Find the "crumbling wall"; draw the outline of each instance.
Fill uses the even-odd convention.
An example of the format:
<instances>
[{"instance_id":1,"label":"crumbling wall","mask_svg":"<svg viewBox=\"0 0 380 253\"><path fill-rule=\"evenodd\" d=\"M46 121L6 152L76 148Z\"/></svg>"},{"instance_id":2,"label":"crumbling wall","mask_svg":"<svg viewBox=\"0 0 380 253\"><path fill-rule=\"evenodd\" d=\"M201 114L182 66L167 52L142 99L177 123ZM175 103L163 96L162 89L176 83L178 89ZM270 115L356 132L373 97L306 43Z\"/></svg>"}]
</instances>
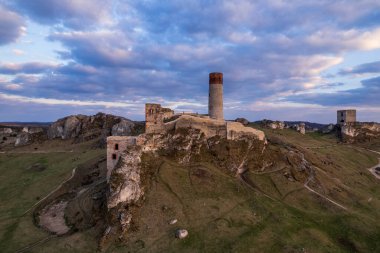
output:
<instances>
[{"instance_id":1,"label":"crumbling wall","mask_svg":"<svg viewBox=\"0 0 380 253\"><path fill-rule=\"evenodd\" d=\"M227 130L227 139L231 140L240 139L244 136L253 136L258 139L258 140L263 141L265 140L265 136L264 132L250 127L246 127L242 124L238 122L226 122Z\"/></svg>"},{"instance_id":2,"label":"crumbling wall","mask_svg":"<svg viewBox=\"0 0 380 253\"><path fill-rule=\"evenodd\" d=\"M337 112L337 124L344 125L342 124L349 123L355 123L356 121L356 110L340 110L338 111Z\"/></svg>"},{"instance_id":3,"label":"crumbling wall","mask_svg":"<svg viewBox=\"0 0 380 253\"><path fill-rule=\"evenodd\" d=\"M166 130L170 130L170 128L174 127L175 131L176 130L183 128L191 128L199 130L204 134L206 138L209 138L217 135L220 136L226 136L227 132L226 125L227 124L223 121L214 120L209 118L202 118L188 115L184 115L180 117L173 123L171 124L166 124Z\"/></svg>"},{"instance_id":4,"label":"crumbling wall","mask_svg":"<svg viewBox=\"0 0 380 253\"><path fill-rule=\"evenodd\" d=\"M164 129L164 120L170 118L174 116L174 111L168 108L164 108L159 104L146 104L145 107L146 130L146 133L159 133L163 131Z\"/></svg>"}]
</instances>

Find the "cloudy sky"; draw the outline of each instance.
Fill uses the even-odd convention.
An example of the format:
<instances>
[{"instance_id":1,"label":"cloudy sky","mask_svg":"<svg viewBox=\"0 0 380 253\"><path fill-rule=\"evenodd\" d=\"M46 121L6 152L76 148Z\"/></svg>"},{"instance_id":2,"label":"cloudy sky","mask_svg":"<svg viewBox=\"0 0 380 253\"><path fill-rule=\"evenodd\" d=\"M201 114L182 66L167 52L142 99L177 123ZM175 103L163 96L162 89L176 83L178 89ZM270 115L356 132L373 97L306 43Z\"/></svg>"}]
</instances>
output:
<instances>
[{"instance_id":1,"label":"cloudy sky","mask_svg":"<svg viewBox=\"0 0 380 253\"><path fill-rule=\"evenodd\" d=\"M169 0L163 1L143 0L0 0L0 121L51 121L70 114L94 114L101 111L139 120L143 119L144 102L156 102L180 111L195 111L207 114L208 72L224 72L225 113L227 118L245 117L251 120L266 118L284 120L304 120L316 122L335 122L336 109L357 108L360 121L380 121L380 0L374 0L287 0L233 0Z\"/></svg>"}]
</instances>

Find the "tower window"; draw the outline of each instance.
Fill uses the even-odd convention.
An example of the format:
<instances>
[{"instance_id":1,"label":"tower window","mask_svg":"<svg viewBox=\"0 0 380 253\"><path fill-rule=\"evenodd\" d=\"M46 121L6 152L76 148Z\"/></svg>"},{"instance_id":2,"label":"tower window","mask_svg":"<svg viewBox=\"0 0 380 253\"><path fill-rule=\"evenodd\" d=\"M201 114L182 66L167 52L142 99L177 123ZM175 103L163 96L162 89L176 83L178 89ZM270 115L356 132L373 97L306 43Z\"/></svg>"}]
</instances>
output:
<instances>
[{"instance_id":1,"label":"tower window","mask_svg":"<svg viewBox=\"0 0 380 253\"><path fill-rule=\"evenodd\" d=\"M116 160L117 156L116 154L112 154L112 159L115 160Z\"/></svg>"},{"instance_id":2,"label":"tower window","mask_svg":"<svg viewBox=\"0 0 380 253\"><path fill-rule=\"evenodd\" d=\"M119 145L117 144L116 143L114 149L117 150L119 150Z\"/></svg>"}]
</instances>

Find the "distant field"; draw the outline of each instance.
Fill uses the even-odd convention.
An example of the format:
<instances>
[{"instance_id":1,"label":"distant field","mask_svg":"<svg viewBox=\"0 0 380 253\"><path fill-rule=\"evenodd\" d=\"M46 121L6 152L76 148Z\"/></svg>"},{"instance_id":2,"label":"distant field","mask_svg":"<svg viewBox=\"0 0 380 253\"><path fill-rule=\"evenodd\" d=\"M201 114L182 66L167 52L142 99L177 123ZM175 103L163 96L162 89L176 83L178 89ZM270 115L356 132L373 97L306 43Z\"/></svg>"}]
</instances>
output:
<instances>
[{"instance_id":1,"label":"distant field","mask_svg":"<svg viewBox=\"0 0 380 253\"><path fill-rule=\"evenodd\" d=\"M333 135L308 134L303 136L292 130L265 130L269 140L268 152L274 155L291 147L302 151L309 162L315 167L315 176L321 185L309 185L322 195L344 206L348 210L344 210L304 187L304 182L291 182L284 175L282 164L277 161L263 173L251 170L247 177L256 185L256 189L249 188L235 177L226 174L216 166L207 162L195 163L188 166L181 165L168 158L157 158L143 161L152 164L156 170L143 205L135 217L132 230L127 236L129 240L125 243L114 243L105 252L294 252L380 252L380 180L375 179L367 170L378 162L378 155L364 149L369 147L380 151L380 145L375 144L355 146L339 144ZM98 156L104 155L105 150L89 148L91 144L73 145L63 142L50 142L37 149L48 153L26 153L30 151L35 151L34 146L14 150L22 153L0 154L0 252L12 252L32 243L48 237L48 233L34 226L31 213L22 214L41 198L45 196L70 175L73 168ZM96 252L97 240L95 231L91 229L66 236L50 239L27 252ZM186 239L180 240L174 238L174 232L178 228L188 229L189 235ZM40 171L30 171L30 166L37 163L44 165L47 169ZM175 218L179 221L174 225L169 225L169 221ZM53 153L54 150L68 152Z\"/></svg>"}]
</instances>

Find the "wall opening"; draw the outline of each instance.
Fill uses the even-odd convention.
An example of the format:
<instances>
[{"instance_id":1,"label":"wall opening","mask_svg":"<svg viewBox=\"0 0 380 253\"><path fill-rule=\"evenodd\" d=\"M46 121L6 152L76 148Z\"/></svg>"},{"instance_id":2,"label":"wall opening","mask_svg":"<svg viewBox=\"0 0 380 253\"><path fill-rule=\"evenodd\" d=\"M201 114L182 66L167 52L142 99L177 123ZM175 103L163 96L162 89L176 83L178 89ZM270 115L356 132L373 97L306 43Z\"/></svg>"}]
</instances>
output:
<instances>
[{"instance_id":1,"label":"wall opening","mask_svg":"<svg viewBox=\"0 0 380 253\"><path fill-rule=\"evenodd\" d=\"M116 160L117 156L116 154L112 154L112 159L115 160Z\"/></svg>"},{"instance_id":2,"label":"wall opening","mask_svg":"<svg viewBox=\"0 0 380 253\"><path fill-rule=\"evenodd\" d=\"M116 143L114 149L117 150L119 150L119 145L117 144Z\"/></svg>"}]
</instances>

